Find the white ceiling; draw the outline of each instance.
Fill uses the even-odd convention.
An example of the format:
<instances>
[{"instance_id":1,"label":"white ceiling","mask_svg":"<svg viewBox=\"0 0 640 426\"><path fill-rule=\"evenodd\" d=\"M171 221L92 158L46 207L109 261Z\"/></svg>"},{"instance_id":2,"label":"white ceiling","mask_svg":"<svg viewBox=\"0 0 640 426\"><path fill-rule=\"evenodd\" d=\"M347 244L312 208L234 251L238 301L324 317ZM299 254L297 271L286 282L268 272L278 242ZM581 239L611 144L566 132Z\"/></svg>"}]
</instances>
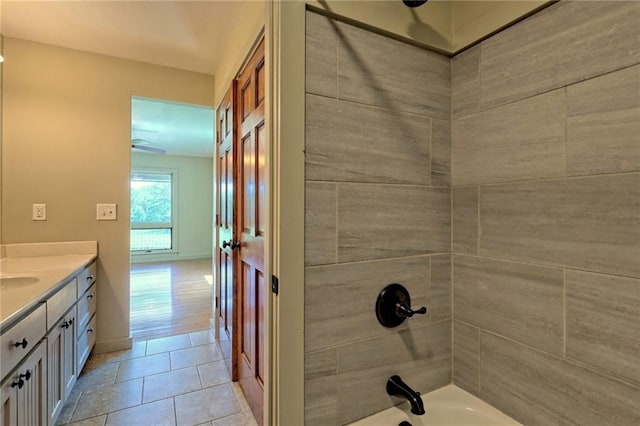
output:
<instances>
[{"instance_id":1,"label":"white ceiling","mask_svg":"<svg viewBox=\"0 0 640 426\"><path fill-rule=\"evenodd\" d=\"M257 0L216 1L167 1L163 0L131 1L114 0L108 1L0 0L0 31L5 36L27 40L213 75L219 69L228 41L238 32L233 23L251 8L255 10ZM213 113L212 109L166 102L134 99L132 103L132 139L144 139L147 145L165 149L167 154L197 156L213 156ZM138 129L153 130L145 132Z\"/></svg>"},{"instance_id":2,"label":"white ceiling","mask_svg":"<svg viewBox=\"0 0 640 426\"><path fill-rule=\"evenodd\" d=\"M214 135L214 113L212 108L144 98L134 97L131 105L132 121L132 143L146 147L157 148L165 150L167 155L179 155L209 157L213 157ZM143 150L136 150L134 152L147 153Z\"/></svg>"}]
</instances>

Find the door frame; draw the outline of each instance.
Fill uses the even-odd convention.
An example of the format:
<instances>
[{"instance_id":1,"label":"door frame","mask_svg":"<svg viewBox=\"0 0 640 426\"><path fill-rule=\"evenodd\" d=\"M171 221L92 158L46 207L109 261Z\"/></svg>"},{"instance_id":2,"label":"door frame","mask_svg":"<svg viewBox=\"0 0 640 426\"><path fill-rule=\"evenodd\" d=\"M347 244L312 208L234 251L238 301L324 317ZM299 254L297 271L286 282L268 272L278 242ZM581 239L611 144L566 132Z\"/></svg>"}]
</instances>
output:
<instances>
[{"instance_id":1,"label":"door frame","mask_svg":"<svg viewBox=\"0 0 640 426\"><path fill-rule=\"evenodd\" d=\"M265 25L259 30L237 74L241 72L263 35L265 39L266 94L265 116L268 149L266 158L268 207L266 211L267 228L265 235L265 277L278 277L280 289L277 296L272 293L270 284L266 286L265 305L265 356L264 425L279 425L304 424L304 192L305 82L305 2L269 1L265 3ZM213 329L218 339L218 305L214 310ZM214 227L214 245L218 244L217 227ZM218 169L214 162L214 174L217 178ZM215 159L219 155L216 145ZM217 275L213 283L220 282ZM220 269L215 265L216 274Z\"/></svg>"},{"instance_id":2,"label":"door frame","mask_svg":"<svg viewBox=\"0 0 640 426\"><path fill-rule=\"evenodd\" d=\"M280 289L278 296L271 298L269 315L270 323L269 347L271 379L270 384L271 396L270 425L304 425L304 224L305 164L304 157L305 135L305 22L306 2L290 1L268 1L267 6L266 35L267 91L268 100L266 114L270 151L268 163L273 185L270 191L272 232L270 233L269 260L273 273L279 279Z\"/></svg>"}]
</instances>

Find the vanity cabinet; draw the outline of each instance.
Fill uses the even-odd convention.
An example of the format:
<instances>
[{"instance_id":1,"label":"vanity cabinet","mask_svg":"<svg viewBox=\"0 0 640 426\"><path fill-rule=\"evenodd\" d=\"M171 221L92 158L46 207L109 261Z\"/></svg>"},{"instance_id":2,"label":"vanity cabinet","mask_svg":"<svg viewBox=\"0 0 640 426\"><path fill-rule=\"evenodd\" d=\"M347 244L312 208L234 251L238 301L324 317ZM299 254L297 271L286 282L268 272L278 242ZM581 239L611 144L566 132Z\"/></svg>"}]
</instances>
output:
<instances>
[{"instance_id":1,"label":"vanity cabinet","mask_svg":"<svg viewBox=\"0 0 640 426\"><path fill-rule=\"evenodd\" d=\"M84 366L95 343L95 316L97 303L96 266L95 261L85 269L78 277L77 291L78 295L77 304L77 315L78 321L76 339L77 367L77 371L80 372Z\"/></svg>"},{"instance_id":2,"label":"vanity cabinet","mask_svg":"<svg viewBox=\"0 0 640 426\"><path fill-rule=\"evenodd\" d=\"M36 344L33 350L18 366L12 373L5 378L0 386L0 421L2 426L20 426L47 425L46 399L47 385L47 372L46 345L42 341Z\"/></svg>"},{"instance_id":3,"label":"vanity cabinet","mask_svg":"<svg viewBox=\"0 0 640 426\"><path fill-rule=\"evenodd\" d=\"M17 322L8 326L0 334L0 369L2 380L0 387L0 426L53 426L57 419L95 343L96 303L96 266L95 261L63 284L55 286L55 290L44 295L40 303Z\"/></svg>"}]
</instances>

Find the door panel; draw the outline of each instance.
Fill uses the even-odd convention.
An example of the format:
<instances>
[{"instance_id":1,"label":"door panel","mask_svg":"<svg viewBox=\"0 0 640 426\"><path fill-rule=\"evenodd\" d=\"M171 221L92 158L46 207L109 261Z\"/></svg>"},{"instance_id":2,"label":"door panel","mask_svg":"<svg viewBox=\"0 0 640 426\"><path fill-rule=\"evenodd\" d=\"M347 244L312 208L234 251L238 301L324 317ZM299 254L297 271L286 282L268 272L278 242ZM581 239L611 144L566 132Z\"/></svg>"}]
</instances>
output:
<instances>
[{"instance_id":1,"label":"door panel","mask_svg":"<svg viewBox=\"0 0 640 426\"><path fill-rule=\"evenodd\" d=\"M235 242L234 217L234 200L236 196L234 163L236 130L234 126L236 86L234 81L217 109L218 131L217 142L219 146L218 170L218 209L217 213L218 243L217 253L219 270L217 274L220 280L217 292L219 308L220 346L222 350L227 368L233 380L237 380L237 355L233 349L234 329L237 323L237 315L234 311L237 297L234 290L235 268L234 256L238 256L230 245L223 248L225 242Z\"/></svg>"},{"instance_id":2,"label":"door panel","mask_svg":"<svg viewBox=\"0 0 640 426\"><path fill-rule=\"evenodd\" d=\"M238 276L241 302L238 311L240 327L238 369L240 385L258 423L262 425L264 382L264 301L265 280L264 257L264 242L266 198L265 186L266 182L265 157L268 148L265 144L264 99L265 72L264 67L264 39L255 51L238 80L238 85L241 89L238 94L241 113L238 118L238 128L241 136L239 145L241 150L238 180L241 189L238 204L240 222L236 226L241 243L240 258L241 272Z\"/></svg>"}]
</instances>

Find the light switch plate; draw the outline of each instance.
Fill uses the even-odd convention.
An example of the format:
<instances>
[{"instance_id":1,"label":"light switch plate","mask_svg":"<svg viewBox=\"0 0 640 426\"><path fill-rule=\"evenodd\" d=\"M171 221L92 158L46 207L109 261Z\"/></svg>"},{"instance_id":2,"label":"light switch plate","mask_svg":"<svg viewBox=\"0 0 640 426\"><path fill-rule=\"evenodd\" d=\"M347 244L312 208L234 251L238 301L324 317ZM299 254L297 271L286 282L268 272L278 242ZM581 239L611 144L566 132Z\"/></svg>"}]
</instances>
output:
<instances>
[{"instance_id":1,"label":"light switch plate","mask_svg":"<svg viewBox=\"0 0 640 426\"><path fill-rule=\"evenodd\" d=\"M96 206L97 220L117 220L117 204L97 204Z\"/></svg>"},{"instance_id":2,"label":"light switch plate","mask_svg":"<svg viewBox=\"0 0 640 426\"><path fill-rule=\"evenodd\" d=\"M46 204L33 204L32 207L32 220L35 221L46 221Z\"/></svg>"}]
</instances>

